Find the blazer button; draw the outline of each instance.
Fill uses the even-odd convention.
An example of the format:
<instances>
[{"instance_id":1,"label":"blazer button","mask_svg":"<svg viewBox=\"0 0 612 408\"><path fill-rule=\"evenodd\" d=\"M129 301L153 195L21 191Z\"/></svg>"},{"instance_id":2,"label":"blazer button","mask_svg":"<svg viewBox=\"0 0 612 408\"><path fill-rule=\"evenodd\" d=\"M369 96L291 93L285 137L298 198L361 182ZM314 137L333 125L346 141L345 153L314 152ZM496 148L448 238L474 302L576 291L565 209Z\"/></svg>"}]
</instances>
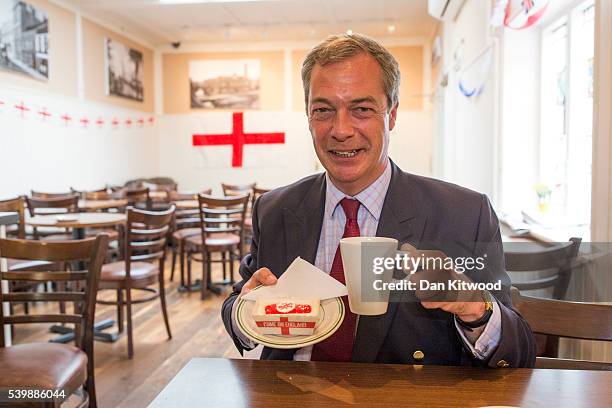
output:
<instances>
[{"instance_id":1,"label":"blazer button","mask_svg":"<svg viewBox=\"0 0 612 408\"><path fill-rule=\"evenodd\" d=\"M496 365L500 368L506 368L510 366L510 364L506 361L502 359L503 360L498 361Z\"/></svg>"},{"instance_id":2,"label":"blazer button","mask_svg":"<svg viewBox=\"0 0 612 408\"><path fill-rule=\"evenodd\" d=\"M423 352L419 350L418 350L413 353L413 358L416 360L422 360L425 356Z\"/></svg>"}]
</instances>

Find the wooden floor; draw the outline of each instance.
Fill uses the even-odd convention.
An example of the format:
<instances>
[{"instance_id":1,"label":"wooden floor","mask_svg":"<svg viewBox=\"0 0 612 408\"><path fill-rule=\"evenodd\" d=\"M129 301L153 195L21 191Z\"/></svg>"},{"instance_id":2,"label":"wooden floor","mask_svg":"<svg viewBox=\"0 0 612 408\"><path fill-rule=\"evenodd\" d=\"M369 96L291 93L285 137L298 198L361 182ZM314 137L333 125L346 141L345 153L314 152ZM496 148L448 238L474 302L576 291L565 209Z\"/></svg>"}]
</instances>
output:
<instances>
[{"instance_id":1,"label":"wooden floor","mask_svg":"<svg viewBox=\"0 0 612 408\"><path fill-rule=\"evenodd\" d=\"M178 282L178 265L174 282L169 282L169 262L166 271L167 292L170 322L173 338L168 341L158 300L135 306L133 314L134 326L135 356L131 361L127 357L127 344L125 334L115 343L95 342L95 369L98 406L104 408L109 407L146 407L185 364L193 357L240 357L224 328L220 315L220 307L227 294L218 295L210 294L207 300L200 300L200 293L181 293L177 292ZM14 343L20 343L39 341L46 341L55 335L47 330L49 325L39 324L16 326ZM112 306L97 305L97 321L107 318L116 318L116 309ZM114 292L100 292L99 299L114 298ZM31 313L39 312L49 306L40 305L31 308ZM194 277L201 277L201 268L194 263ZM214 270L213 280L221 279L220 271ZM106 331L117 331L115 326Z\"/></svg>"}]
</instances>

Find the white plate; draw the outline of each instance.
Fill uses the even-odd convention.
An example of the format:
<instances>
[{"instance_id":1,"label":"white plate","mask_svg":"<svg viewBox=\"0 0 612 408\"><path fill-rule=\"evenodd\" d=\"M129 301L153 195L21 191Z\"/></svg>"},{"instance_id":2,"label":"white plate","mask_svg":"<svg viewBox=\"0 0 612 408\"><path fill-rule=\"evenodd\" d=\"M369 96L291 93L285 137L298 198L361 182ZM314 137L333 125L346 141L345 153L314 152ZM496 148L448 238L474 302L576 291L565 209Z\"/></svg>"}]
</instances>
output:
<instances>
[{"instance_id":1,"label":"white plate","mask_svg":"<svg viewBox=\"0 0 612 408\"><path fill-rule=\"evenodd\" d=\"M283 349L289 349L300 348L316 344L328 338L340 327L345 315L345 309L341 298L333 298L321 301L321 316L315 329L313 334L308 336L289 336L260 334L257 330L255 322L252 316L253 309L255 305L254 301L240 299L237 308L237 322L242 332L250 339L258 343L272 348ZM262 286L258 286L255 290Z\"/></svg>"},{"instance_id":2,"label":"white plate","mask_svg":"<svg viewBox=\"0 0 612 408\"><path fill-rule=\"evenodd\" d=\"M71 222L79 220L78 215L74 215L70 214L71 215L58 215L55 217L57 222Z\"/></svg>"}]
</instances>

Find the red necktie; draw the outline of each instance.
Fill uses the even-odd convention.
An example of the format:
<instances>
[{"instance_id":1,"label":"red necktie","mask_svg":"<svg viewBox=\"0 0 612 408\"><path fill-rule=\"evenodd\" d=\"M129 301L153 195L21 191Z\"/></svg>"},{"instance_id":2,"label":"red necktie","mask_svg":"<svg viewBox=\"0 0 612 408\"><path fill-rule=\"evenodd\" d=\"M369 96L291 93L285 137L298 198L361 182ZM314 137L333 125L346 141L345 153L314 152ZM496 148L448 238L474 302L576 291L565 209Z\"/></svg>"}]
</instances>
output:
<instances>
[{"instance_id":1,"label":"red necktie","mask_svg":"<svg viewBox=\"0 0 612 408\"><path fill-rule=\"evenodd\" d=\"M344 362L351 361L356 326L357 316L350 311L347 296L343 296L342 299L345 309L345 318L339 329L330 337L322 342L314 345L311 357L311 361L333 361ZM346 215L346 222L343 237L351 237L360 236L359 226L357 220L357 216L360 203L358 200L344 198L340 203ZM345 284L345 279L340 250L340 246L338 246L333 262L330 275L341 283Z\"/></svg>"}]
</instances>

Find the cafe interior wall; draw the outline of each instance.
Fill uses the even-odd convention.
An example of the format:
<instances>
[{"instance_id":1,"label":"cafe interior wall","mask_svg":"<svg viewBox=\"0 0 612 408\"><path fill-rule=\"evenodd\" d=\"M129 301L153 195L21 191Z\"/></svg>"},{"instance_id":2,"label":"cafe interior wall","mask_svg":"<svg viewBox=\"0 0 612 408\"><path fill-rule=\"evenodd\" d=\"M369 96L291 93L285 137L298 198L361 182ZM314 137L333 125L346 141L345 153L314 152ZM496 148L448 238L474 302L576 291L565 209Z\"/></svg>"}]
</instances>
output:
<instances>
[{"instance_id":1,"label":"cafe interior wall","mask_svg":"<svg viewBox=\"0 0 612 408\"><path fill-rule=\"evenodd\" d=\"M219 192L220 182L240 183L257 182L260 186L269 188L288 184L322 169L315 156L304 107L304 97L300 73L301 64L309 48L315 45L314 41L310 43L298 42L286 43L264 42L245 44L221 44L207 45L189 44L178 50L167 47L160 48L161 86L163 93L160 108L163 113L159 120L160 132L160 173L174 176L183 188L196 189L211 187ZM390 40L386 44L399 61L402 77L400 104L396 129L392 132L389 151L394 161L406 171L426 175L431 175L431 111L424 96L429 87L430 47L425 38ZM260 109L216 110L190 109L188 61L218 59L245 59L257 58L261 60ZM285 132L285 143L281 145L245 145L242 167L231 167L231 146L192 147L192 134L215 134L232 132L232 112L244 112L244 132Z\"/></svg>"},{"instance_id":2,"label":"cafe interior wall","mask_svg":"<svg viewBox=\"0 0 612 408\"><path fill-rule=\"evenodd\" d=\"M444 21L442 32L443 65L441 77L447 79L442 83L438 80L437 97L443 99L443 103L434 104L436 111L434 115L443 121L442 131L436 133L433 150L438 154L435 176L487 194L496 207L498 202L499 130L499 108L500 53L499 45L489 30L490 2L467 1L455 17ZM459 81L462 71L478 61L488 47L492 47L493 57L491 68L482 92L478 96L466 97L459 91Z\"/></svg>"},{"instance_id":3,"label":"cafe interior wall","mask_svg":"<svg viewBox=\"0 0 612 408\"><path fill-rule=\"evenodd\" d=\"M0 162L0 199L28 193L30 189L45 191L66 191L71 187L79 189L96 189L108 183L123 183L126 179L157 174L158 164L157 122L138 125L137 119L154 117L153 61L153 48L133 41L113 30L101 26L72 10L46 0L28 0L31 4L47 12L49 21L49 80L41 81L10 71L0 70L0 100L6 101L0 108L0 151L2 155ZM144 102L137 102L105 94L104 58L105 36L119 40L142 52L145 64L144 81ZM23 102L30 110L20 115L14 105ZM66 112L73 120L66 126L59 118ZM53 116L45 118L37 113L46 108ZM101 127L92 122L102 117L106 123ZM120 122L117 127L110 124L113 117ZM129 117L134 123L130 127L124 123ZM90 120L86 127L79 120L83 118Z\"/></svg>"}]
</instances>

